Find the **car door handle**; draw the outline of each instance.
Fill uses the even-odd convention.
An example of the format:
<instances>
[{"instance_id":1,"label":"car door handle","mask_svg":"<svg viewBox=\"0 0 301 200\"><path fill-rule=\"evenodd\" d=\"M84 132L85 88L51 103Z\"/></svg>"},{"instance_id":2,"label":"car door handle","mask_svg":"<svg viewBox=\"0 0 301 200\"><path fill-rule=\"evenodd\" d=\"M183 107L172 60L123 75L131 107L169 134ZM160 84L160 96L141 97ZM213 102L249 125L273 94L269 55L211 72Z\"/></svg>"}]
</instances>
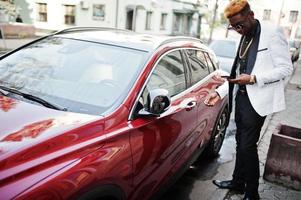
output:
<instances>
[{"instance_id":1,"label":"car door handle","mask_svg":"<svg viewBox=\"0 0 301 200\"><path fill-rule=\"evenodd\" d=\"M188 103L185 108L187 112L188 111L191 111L196 105L197 104L196 101L192 101Z\"/></svg>"}]
</instances>

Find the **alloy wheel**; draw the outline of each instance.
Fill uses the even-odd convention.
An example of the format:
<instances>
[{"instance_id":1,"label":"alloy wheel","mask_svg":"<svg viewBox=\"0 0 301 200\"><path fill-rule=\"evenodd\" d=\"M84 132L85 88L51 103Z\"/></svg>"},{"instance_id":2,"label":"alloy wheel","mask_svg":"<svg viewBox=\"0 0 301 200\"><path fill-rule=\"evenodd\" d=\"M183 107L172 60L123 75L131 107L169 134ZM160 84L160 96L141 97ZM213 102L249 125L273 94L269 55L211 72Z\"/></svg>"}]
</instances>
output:
<instances>
[{"instance_id":1,"label":"alloy wheel","mask_svg":"<svg viewBox=\"0 0 301 200\"><path fill-rule=\"evenodd\" d=\"M217 153L220 149L222 145L225 136L226 130L226 126L227 116L225 111L224 110L218 121L218 123L216 127L215 133L216 133L214 137L214 152L216 152Z\"/></svg>"}]
</instances>

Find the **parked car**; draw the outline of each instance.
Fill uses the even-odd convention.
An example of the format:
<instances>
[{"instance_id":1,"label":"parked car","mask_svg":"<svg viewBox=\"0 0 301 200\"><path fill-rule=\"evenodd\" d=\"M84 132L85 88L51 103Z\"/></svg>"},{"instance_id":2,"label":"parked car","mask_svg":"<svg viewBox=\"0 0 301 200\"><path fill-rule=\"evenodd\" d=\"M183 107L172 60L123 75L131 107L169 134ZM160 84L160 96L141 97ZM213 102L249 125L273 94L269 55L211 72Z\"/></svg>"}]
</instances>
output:
<instances>
[{"instance_id":1,"label":"parked car","mask_svg":"<svg viewBox=\"0 0 301 200\"><path fill-rule=\"evenodd\" d=\"M206 107L203 102L208 92L222 84L222 80L215 75L223 72L217 68L215 54L197 39L184 37L169 37L145 35L120 30L82 27L67 29L37 40L4 55L0 59L0 199L96 199L101 200L148 199L162 193L168 184L195 161L202 151L212 156L217 156L222 145L228 120L228 98L221 100L213 107Z\"/></svg>"},{"instance_id":2,"label":"parked car","mask_svg":"<svg viewBox=\"0 0 301 200\"><path fill-rule=\"evenodd\" d=\"M239 45L239 41L238 40L230 39L218 39L212 41L209 46L214 52L216 55L219 62L219 65L220 69L227 71L229 74L231 71L232 65L234 61L236 55L236 51Z\"/></svg>"},{"instance_id":3,"label":"parked car","mask_svg":"<svg viewBox=\"0 0 301 200\"><path fill-rule=\"evenodd\" d=\"M300 53L300 48L301 46L300 41L296 40L289 40L288 43L291 56L291 59L293 63L297 61L298 61Z\"/></svg>"}]
</instances>

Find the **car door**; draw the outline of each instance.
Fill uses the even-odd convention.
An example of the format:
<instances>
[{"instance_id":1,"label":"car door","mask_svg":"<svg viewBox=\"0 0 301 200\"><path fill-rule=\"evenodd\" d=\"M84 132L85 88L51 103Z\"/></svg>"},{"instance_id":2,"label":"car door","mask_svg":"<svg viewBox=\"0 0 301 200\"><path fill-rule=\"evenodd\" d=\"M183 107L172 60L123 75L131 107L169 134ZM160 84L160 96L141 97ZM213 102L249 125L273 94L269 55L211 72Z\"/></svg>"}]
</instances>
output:
<instances>
[{"instance_id":1,"label":"car door","mask_svg":"<svg viewBox=\"0 0 301 200\"><path fill-rule=\"evenodd\" d=\"M167 89L171 97L171 107L165 112L158 117L144 117L136 116L130 123L131 128L130 139L133 157L134 179L134 188L135 193L131 199L145 199L154 192L159 185L171 176L171 171L176 165L187 160L187 153L192 142L190 137L196 125L197 113L197 100L195 96L186 92L187 84L187 71L181 50L176 50L167 53L160 58L151 73L140 97L140 108L146 101L148 92L153 89L162 88ZM136 112L139 110L137 105Z\"/></svg>"},{"instance_id":2,"label":"car door","mask_svg":"<svg viewBox=\"0 0 301 200\"><path fill-rule=\"evenodd\" d=\"M211 64L209 68L206 58L206 53L201 49L193 48L195 49L186 49L186 54L188 58L189 66L189 70L191 73L191 87L194 89L190 92L199 98L197 98L197 113L198 114L197 119L197 126L196 130L193 134L197 134L195 142L192 148L193 151L197 146L205 147L204 143L205 145L209 141L211 136L211 132L213 128L217 114L216 112L216 108L209 107L204 104L204 101L209 92L215 89L215 88L222 83L216 80L213 73L209 72L215 68Z\"/></svg>"}]
</instances>

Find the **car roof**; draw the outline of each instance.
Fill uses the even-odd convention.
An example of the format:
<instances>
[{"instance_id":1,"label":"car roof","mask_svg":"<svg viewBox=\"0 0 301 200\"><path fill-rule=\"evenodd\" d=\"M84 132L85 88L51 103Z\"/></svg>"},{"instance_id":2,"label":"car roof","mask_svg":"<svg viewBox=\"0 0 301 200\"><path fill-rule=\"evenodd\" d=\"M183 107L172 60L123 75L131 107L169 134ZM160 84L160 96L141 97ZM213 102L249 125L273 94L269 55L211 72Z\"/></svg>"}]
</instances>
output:
<instances>
[{"instance_id":1,"label":"car roof","mask_svg":"<svg viewBox=\"0 0 301 200\"><path fill-rule=\"evenodd\" d=\"M89 27L76 27L74 28L66 29L52 34L56 37L61 37L80 40L113 45L149 52L150 52L165 44L169 44L173 42L180 41L185 41L201 43L201 40L192 37L172 36L154 35L137 33L132 31L109 28ZM201 45L206 49L205 45Z\"/></svg>"}]
</instances>

